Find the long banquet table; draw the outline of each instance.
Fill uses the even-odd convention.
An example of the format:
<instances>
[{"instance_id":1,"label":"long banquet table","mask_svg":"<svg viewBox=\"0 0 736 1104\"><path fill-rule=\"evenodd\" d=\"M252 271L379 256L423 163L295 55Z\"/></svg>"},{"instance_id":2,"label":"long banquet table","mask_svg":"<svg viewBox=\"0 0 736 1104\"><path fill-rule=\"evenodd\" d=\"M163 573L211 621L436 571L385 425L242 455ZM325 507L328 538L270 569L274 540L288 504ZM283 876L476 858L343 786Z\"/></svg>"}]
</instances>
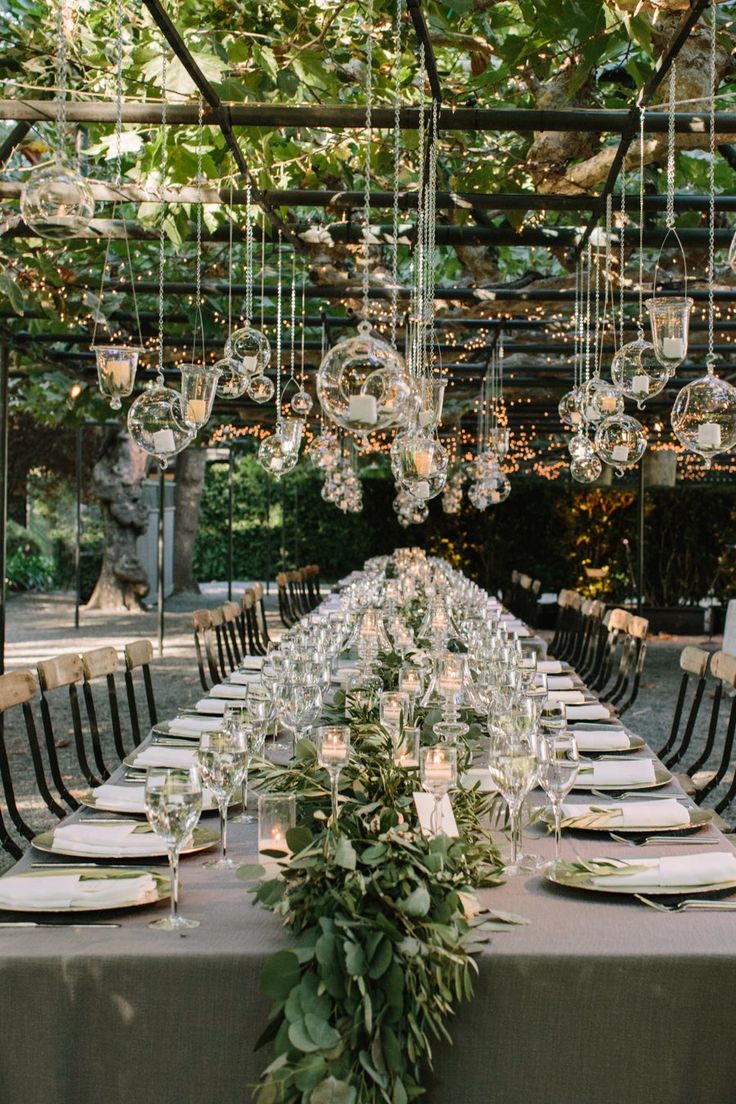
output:
<instances>
[{"instance_id":1,"label":"long banquet table","mask_svg":"<svg viewBox=\"0 0 736 1104\"><path fill-rule=\"evenodd\" d=\"M525 916L530 922L496 934L480 957L473 1001L460 1005L451 1027L453 1045L437 1045L426 1099L431 1104L722 1104L736 1100L736 1049L730 1040L736 1017L736 913L662 914L627 898L562 889L536 877L516 878L481 895L489 905ZM103 917L122 920L120 928L0 928L0 1104L221 1104L251 1099L250 1089L270 1055L252 1050L270 1008L258 988L263 961L291 940L274 916L253 905L246 887L233 875L203 869L201 854L182 860L182 910L202 925L180 937L149 930L151 908ZM601 855L632 856L632 849L601 838L563 836L564 854ZM231 824L230 849L234 857L254 862L258 845L253 825ZM552 858L553 841L536 828L529 836L535 851ZM644 853L683 854L680 845L643 849ZM21 868L40 857L32 852L21 859ZM675 782L657 792L680 792Z\"/></svg>"}]
</instances>

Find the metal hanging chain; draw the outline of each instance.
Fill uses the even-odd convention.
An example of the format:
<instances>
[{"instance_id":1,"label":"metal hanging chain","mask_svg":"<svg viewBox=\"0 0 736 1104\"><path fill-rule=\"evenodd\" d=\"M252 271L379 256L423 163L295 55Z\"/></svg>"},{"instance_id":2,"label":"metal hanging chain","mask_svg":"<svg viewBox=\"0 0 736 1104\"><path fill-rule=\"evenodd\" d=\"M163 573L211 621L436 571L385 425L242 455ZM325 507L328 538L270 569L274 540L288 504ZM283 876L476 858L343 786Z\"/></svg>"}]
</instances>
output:
<instances>
[{"instance_id":1,"label":"metal hanging chain","mask_svg":"<svg viewBox=\"0 0 736 1104\"><path fill-rule=\"evenodd\" d=\"M434 373L436 342L434 304L435 280L436 197L437 181L437 135L439 116L439 105L437 99L432 100L432 127L429 150L428 195L425 207L426 211L427 241L425 256L426 279L425 296L425 305L427 320L428 369L431 377Z\"/></svg>"},{"instance_id":2,"label":"metal hanging chain","mask_svg":"<svg viewBox=\"0 0 736 1104\"><path fill-rule=\"evenodd\" d=\"M620 332L620 346L624 346L625 318L625 237L626 215L626 174L623 164L620 175L621 183L620 227L619 242L619 310Z\"/></svg>"},{"instance_id":3,"label":"metal hanging chain","mask_svg":"<svg viewBox=\"0 0 736 1104\"><path fill-rule=\"evenodd\" d=\"M68 51L64 27L64 16L67 0L56 0L56 63L55 67L56 75L56 110L57 142L56 159L61 160L65 151L67 138L67 105L66 101L68 82Z\"/></svg>"},{"instance_id":4,"label":"metal hanging chain","mask_svg":"<svg viewBox=\"0 0 736 1104\"><path fill-rule=\"evenodd\" d=\"M161 158L160 203L159 252L159 294L158 343L158 359L157 384L162 387L164 383L163 363L164 359L164 286L165 264L165 185L167 162L167 44L162 42L162 64L161 75L162 97L161 120Z\"/></svg>"},{"instance_id":5,"label":"metal hanging chain","mask_svg":"<svg viewBox=\"0 0 736 1104\"><path fill-rule=\"evenodd\" d=\"M198 100L197 162L196 179L197 194L196 215L195 287L195 313L192 343L192 363L196 363L196 346L198 330L201 334L203 367L206 363L206 357L203 316L201 309L202 232L203 190L202 154L203 138L203 99L200 93Z\"/></svg>"},{"instance_id":6,"label":"metal hanging chain","mask_svg":"<svg viewBox=\"0 0 736 1104\"><path fill-rule=\"evenodd\" d=\"M295 376L296 350L296 253L292 250L291 269L290 319L291 330L290 341L290 381L296 382Z\"/></svg>"},{"instance_id":7,"label":"metal hanging chain","mask_svg":"<svg viewBox=\"0 0 736 1104\"><path fill-rule=\"evenodd\" d=\"M638 309L638 338L643 340L643 274L644 252L643 242L644 224L644 157L645 111L644 107L640 106L639 164L639 286Z\"/></svg>"},{"instance_id":8,"label":"metal hanging chain","mask_svg":"<svg viewBox=\"0 0 736 1104\"><path fill-rule=\"evenodd\" d=\"M708 348L706 363L708 373L713 375L715 362L714 349L714 292L715 270L715 118L717 13L716 0L713 0L711 7L710 68L709 135L709 167L708 171L709 203L708 280L708 335L707 340Z\"/></svg>"},{"instance_id":9,"label":"metal hanging chain","mask_svg":"<svg viewBox=\"0 0 736 1104\"><path fill-rule=\"evenodd\" d=\"M365 124L364 214L363 223L363 262L364 266L362 295L363 301L363 319L369 322L369 272L370 250L370 211L372 120L373 69L373 0L368 0L366 18L366 87Z\"/></svg>"},{"instance_id":10,"label":"metal hanging chain","mask_svg":"<svg viewBox=\"0 0 736 1104\"><path fill-rule=\"evenodd\" d=\"M300 360L300 388L303 392L305 383L305 342L306 320L306 297L305 293L306 285L306 268L303 267L302 271L301 294L301 337Z\"/></svg>"},{"instance_id":11,"label":"metal hanging chain","mask_svg":"<svg viewBox=\"0 0 736 1104\"><path fill-rule=\"evenodd\" d=\"M503 380L505 352L504 345L504 334L502 328L499 333L498 346L498 376L497 380L498 400L499 409L503 409L504 403L504 391ZM494 413L494 426L498 423Z\"/></svg>"},{"instance_id":12,"label":"metal hanging chain","mask_svg":"<svg viewBox=\"0 0 736 1104\"><path fill-rule=\"evenodd\" d=\"M585 319L585 359L584 363L585 373L585 379L589 379L590 369L591 347L591 285L592 249L589 237L586 247L586 264L587 268L586 277L586 296ZM582 383L582 375L578 383Z\"/></svg>"},{"instance_id":13,"label":"metal hanging chain","mask_svg":"<svg viewBox=\"0 0 736 1104\"><path fill-rule=\"evenodd\" d=\"M233 273L233 172L233 166L231 163L231 170L229 184L228 219L228 340L230 340L232 333L232 295Z\"/></svg>"},{"instance_id":14,"label":"metal hanging chain","mask_svg":"<svg viewBox=\"0 0 736 1104\"><path fill-rule=\"evenodd\" d=\"M266 233L265 219L263 219L261 229L261 260L260 283L260 330L264 333L264 320L265 316L264 312L265 304L265 255Z\"/></svg>"},{"instance_id":15,"label":"metal hanging chain","mask_svg":"<svg viewBox=\"0 0 736 1104\"><path fill-rule=\"evenodd\" d=\"M249 325L252 321L253 305L253 248L254 242L253 233L251 184L247 181L246 188L246 257L245 280L245 310L246 320Z\"/></svg>"},{"instance_id":16,"label":"metal hanging chain","mask_svg":"<svg viewBox=\"0 0 736 1104\"><path fill-rule=\"evenodd\" d=\"M277 251L277 304L276 327L276 414L279 419L281 415L281 378L282 356L282 288L281 284L282 274L282 256L281 252L282 236L282 231L280 227L278 231Z\"/></svg>"},{"instance_id":17,"label":"metal hanging chain","mask_svg":"<svg viewBox=\"0 0 736 1104\"><path fill-rule=\"evenodd\" d=\"M665 220L667 228L671 230L675 228L676 220L674 205L675 173L675 112L676 90L676 60L673 60L670 71L669 80L668 127L668 147L666 181L667 194L666 199L666 216Z\"/></svg>"},{"instance_id":18,"label":"metal hanging chain","mask_svg":"<svg viewBox=\"0 0 736 1104\"><path fill-rule=\"evenodd\" d=\"M598 360L598 352L600 341L601 330L600 309L600 251L597 247L594 254L591 251L591 260L594 260L595 265L594 284L594 314L595 312L593 359L595 365ZM590 361L586 363L585 380L586 384L590 378Z\"/></svg>"},{"instance_id":19,"label":"metal hanging chain","mask_svg":"<svg viewBox=\"0 0 736 1104\"><path fill-rule=\"evenodd\" d=\"M395 348L398 317L398 242L400 217L399 208L399 196L401 153L401 59L402 41L401 30L402 0L396 0L394 26L394 134L393 167L392 270L390 342Z\"/></svg>"},{"instance_id":20,"label":"metal hanging chain","mask_svg":"<svg viewBox=\"0 0 736 1104\"><path fill-rule=\"evenodd\" d=\"M581 347L579 326L580 322L580 273L581 259L577 258L575 269L574 302L572 319L573 337L573 386L576 386L577 382L578 365L581 357Z\"/></svg>"},{"instance_id":21,"label":"metal hanging chain","mask_svg":"<svg viewBox=\"0 0 736 1104\"><path fill-rule=\"evenodd\" d=\"M612 244L612 194L609 192L606 198L605 233L606 237L605 272L603 317L602 332L595 369L595 375L600 378L602 373L603 347L606 333L611 322L613 331L614 345L616 340L616 327L613 318L609 319L609 294L611 290Z\"/></svg>"},{"instance_id":22,"label":"metal hanging chain","mask_svg":"<svg viewBox=\"0 0 736 1104\"><path fill-rule=\"evenodd\" d=\"M424 64L424 47L423 42L420 46L420 60L419 71L421 76L420 93L418 143L419 185L417 203L416 239L414 265L414 350L412 370L414 375L418 376L423 372L425 343L423 303L425 231L425 203L426 199L424 170L425 144L425 111L424 88L425 71Z\"/></svg>"}]
</instances>

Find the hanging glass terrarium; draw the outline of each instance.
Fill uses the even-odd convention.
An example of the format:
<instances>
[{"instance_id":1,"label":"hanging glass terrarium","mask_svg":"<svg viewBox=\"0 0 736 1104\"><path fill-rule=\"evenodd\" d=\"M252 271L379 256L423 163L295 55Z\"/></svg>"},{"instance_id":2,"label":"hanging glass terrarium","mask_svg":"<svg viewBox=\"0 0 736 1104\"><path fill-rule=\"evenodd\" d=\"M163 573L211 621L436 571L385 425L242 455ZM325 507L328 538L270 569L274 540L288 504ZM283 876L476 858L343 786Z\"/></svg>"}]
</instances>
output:
<instances>
[{"instance_id":1,"label":"hanging glass terrarium","mask_svg":"<svg viewBox=\"0 0 736 1104\"><path fill-rule=\"evenodd\" d=\"M217 388L220 372L216 365L209 366L190 363L185 363L180 366L182 380L181 389L183 416L186 423L196 432L209 420Z\"/></svg>"},{"instance_id":2,"label":"hanging glass terrarium","mask_svg":"<svg viewBox=\"0 0 736 1104\"><path fill-rule=\"evenodd\" d=\"M687 355L690 317L693 301L691 297L674 297L658 298L654 297L646 301L646 306L649 311L654 352L657 359L668 371L671 376L677 367L684 361Z\"/></svg>"},{"instance_id":3,"label":"hanging glass terrarium","mask_svg":"<svg viewBox=\"0 0 736 1104\"><path fill-rule=\"evenodd\" d=\"M246 392L248 377L241 369L240 362L231 357L225 357L212 365L220 372L217 387L217 393L223 398L239 398Z\"/></svg>"},{"instance_id":4,"label":"hanging glass terrarium","mask_svg":"<svg viewBox=\"0 0 736 1104\"><path fill-rule=\"evenodd\" d=\"M446 481L448 465L448 456L446 450L435 438L419 432L398 436L395 440L399 442L396 458L398 479L402 487L411 493L415 499L423 502L435 497L441 493Z\"/></svg>"},{"instance_id":5,"label":"hanging glass terrarium","mask_svg":"<svg viewBox=\"0 0 736 1104\"><path fill-rule=\"evenodd\" d=\"M313 406L313 400L311 395L304 390L298 390L292 397L290 405L293 412L300 417L306 417L311 413Z\"/></svg>"},{"instance_id":6,"label":"hanging glass terrarium","mask_svg":"<svg viewBox=\"0 0 736 1104\"><path fill-rule=\"evenodd\" d=\"M143 450L159 459L162 468L166 467L170 459L189 445L193 440L195 433L185 420L180 393L166 386L160 377L133 402L128 412L127 425L132 438Z\"/></svg>"},{"instance_id":7,"label":"hanging glass terrarium","mask_svg":"<svg viewBox=\"0 0 736 1104\"><path fill-rule=\"evenodd\" d=\"M570 473L573 479L578 482L584 484L589 484L594 482L602 475L602 462L594 452L589 456L574 457L570 464Z\"/></svg>"},{"instance_id":8,"label":"hanging glass terrarium","mask_svg":"<svg viewBox=\"0 0 736 1104\"><path fill-rule=\"evenodd\" d=\"M57 157L51 166L31 171L21 193L20 204L22 218L32 232L42 237L54 240L65 240L78 235L88 228L94 213L94 200L89 185L83 176L61 157Z\"/></svg>"},{"instance_id":9,"label":"hanging glass terrarium","mask_svg":"<svg viewBox=\"0 0 736 1104\"><path fill-rule=\"evenodd\" d=\"M96 358L99 390L110 400L111 409L121 409L121 399L130 395L134 387L139 357L143 351L142 347L109 345L92 345Z\"/></svg>"},{"instance_id":10,"label":"hanging glass terrarium","mask_svg":"<svg viewBox=\"0 0 736 1104\"><path fill-rule=\"evenodd\" d=\"M671 414L671 424L676 437L685 448L701 456L709 468L715 454L728 451L736 445L736 387L721 379L709 368L708 374L684 386L676 397Z\"/></svg>"},{"instance_id":11,"label":"hanging glass terrarium","mask_svg":"<svg viewBox=\"0 0 736 1104\"><path fill-rule=\"evenodd\" d=\"M624 344L613 357L611 364L611 373L612 381L625 397L635 400L639 409L643 409L646 401L658 394L664 389L670 377L669 369L657 359L653 346L640 335L634 341Z\"/></svg>"},{"instance_id":12,"label":"hanging glass terrarium","mask_svg":"<svg viewBox=\"0 0 736 1104\"><path fill-rule=\"evenodd\" d=\"M625 469L632 467L640 460L647 446L647 437L641 424L633 417L623 414L605 419L597 428L595 436L595 450L601 460L615 469L618 475L622 475Z\"/></svg>"},{"instance_id":13,"label":"hanging glass terrarium","mask_svg":"<svg viewBox=\"0 0 736 1104\"><path fill-rule=\"evenodd\" d=\"M258 460L262 467L277 479L293 469L298 464L298 450L285 434L281 432L281 426L279 422L275 433L264 438L259 445L258 454Z\"/></svg>"},{"instance_id":14,"label":"hanging glass terrarium","mask_svg":"<svg viewBox=\"0 0 736 1104\"><path fill-rule=\"evenodd\" d=\"M594 424L614 414L622 413L624 409L624 400L620 391L610 382L599 376L594 376L585 383L582 388L582 411L585 423Z\"/></svg>"},{"instance_id":15,"label":"hanging glass terrarium","mask_svg":"<svg viewBox=\"0 0 736 1104\"><path fill-rule=\"evenodd\" d=\"M224 351L225 358L234 358L241 366L241 371L247 376L262 375L268 367L271 357L271 348L267 337L259 330L246 321L243 326L233 331L225 342Z\"/></svg>"},{"instance_id":16,"label":"hanging glass terrarium","mask_svg":"<svg viewBox=\"0 0 736 1104\"><path fill-rule=\"evenodd\" d=\"M583 404L581 391L576 387L561 397L558 406L558 411L560 419L563 425L575 429L583 423Z\"/></svg>"},{"instance_id":17,"label":"hanging glass terrarium","mask_svg":"<svg viewBox=\"0 0 736 1104\"><path fill-rule=\"evenodd\" d=\"M247 380L246 387L247 393L252 400L260 404L266 403L274 396L275 390L275 386L272 380L268 376L257 374L259 375L249 376Z\"/></svg>"},{"instance_id":18,"label":"hanging glass terrarium","mask_svg":"<svg viewBox=\"0 0 736 1104\"><path fill-rule=\"evenodd\" d=\"M370 323L364 320L358 326L358 335L340 341L330 348L321 363L317 375L317 394L325 414L338 425L354 433L363 434L398 426L403 423L413 403L412 387L402 357L390 344L371 332Z\"/></svg>"}]
</instances>

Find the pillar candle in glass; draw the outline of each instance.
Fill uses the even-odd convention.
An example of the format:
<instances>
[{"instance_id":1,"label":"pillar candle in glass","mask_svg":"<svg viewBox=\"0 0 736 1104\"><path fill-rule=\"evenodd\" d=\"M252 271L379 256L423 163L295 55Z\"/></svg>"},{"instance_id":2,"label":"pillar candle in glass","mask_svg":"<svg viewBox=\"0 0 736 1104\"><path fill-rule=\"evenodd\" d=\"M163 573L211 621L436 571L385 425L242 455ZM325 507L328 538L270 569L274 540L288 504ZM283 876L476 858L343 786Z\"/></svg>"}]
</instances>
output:
<instances>
[{"instance_id":1,"label":"pillar candle in glass","mask_svg":"<svg viewBox=\"0 0 736 1104\"><path fill-rule=\"evenodd\" d=\"M267 852L278 852L277 856L267 856L273 858L287 858L292 854L286 838L287 832L296 825L296 799L294 794L263 793L258 796L258 848L261 855Z\"/></svg>"}]
</instances>

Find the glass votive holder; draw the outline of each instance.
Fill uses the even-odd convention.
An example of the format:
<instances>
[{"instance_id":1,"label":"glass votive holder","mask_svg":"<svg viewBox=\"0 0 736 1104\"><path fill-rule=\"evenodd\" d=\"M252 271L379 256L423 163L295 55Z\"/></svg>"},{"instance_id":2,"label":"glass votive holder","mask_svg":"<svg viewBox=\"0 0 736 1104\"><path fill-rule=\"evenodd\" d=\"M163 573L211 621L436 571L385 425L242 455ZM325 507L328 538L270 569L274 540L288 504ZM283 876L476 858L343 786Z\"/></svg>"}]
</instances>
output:
<instances>
[{"instance_id":1,"label":"glass votive holder","mask_svg":"<svg viewBox=\"0 0 736 1104\"><path fill-rule=\"evenodd\" d=\"M409 695L402 691L382 691L379 697L379 717L381 725L386 728L392 733L397 732L406 724L409 718L410 702Z\"/></svg>"},{"instance_id":2,"label":"glass votive holder","mask_svg":"<svg viewBox=\"0 0 736 1104\"><path fill-rule=\"evenodd\" d=\"M346 725L327 725L317 727L315 734L315 741L320 765L330 771L339 771L348 764L350 757L350 728Z\"/></svg>"},{"instance_id":3,"label":"glass votive holder","mask_svg":"<svg viewBox=\"0 0 736 1104\"><path fill-rule=\"evenodd\" d=\"M286 838L287 832L296 825L296 798L294 794L271 793L263 793L258 796L258 853L273 859L288 858L292 853Z\"/></svg>"},{"instance_id":4,"label":"glass votive holder","mask_svg":"<svg viewBox=\"0 0 736 1104\"><path fill-rule=\"evenodd\" d=\"M394 753L394 766L404 769L416 769L419 765L419 754L421 731L419 727L406 725L393 741Z\"/></svg>"}]
</instances>

